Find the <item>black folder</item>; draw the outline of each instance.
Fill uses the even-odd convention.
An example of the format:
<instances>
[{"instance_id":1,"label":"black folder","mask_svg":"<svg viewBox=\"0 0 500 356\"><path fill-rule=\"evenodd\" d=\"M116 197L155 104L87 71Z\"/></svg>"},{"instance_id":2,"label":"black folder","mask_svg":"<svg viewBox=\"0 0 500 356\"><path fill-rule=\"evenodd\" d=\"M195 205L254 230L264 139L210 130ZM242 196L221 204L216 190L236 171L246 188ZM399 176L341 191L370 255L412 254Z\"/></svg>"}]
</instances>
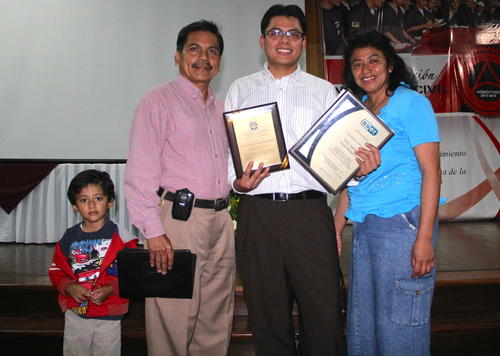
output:
<instances>
[{"instance_id":1,"label":"black folder","mask_svg":"<svg viewBox=\"0 0 500 356\"><path fill-rule=\"evenodd\" d=\"M196 255L189 250L175 250L173 268L164 275L158 272L150 266L150 255L148 250L136 248L127 248L118 252L117 260L118 265L119 290L121 298L129 298L135 300L139 300L145 297L181 298L192 299L196 260Z\"/></svg>"}]
</instances>

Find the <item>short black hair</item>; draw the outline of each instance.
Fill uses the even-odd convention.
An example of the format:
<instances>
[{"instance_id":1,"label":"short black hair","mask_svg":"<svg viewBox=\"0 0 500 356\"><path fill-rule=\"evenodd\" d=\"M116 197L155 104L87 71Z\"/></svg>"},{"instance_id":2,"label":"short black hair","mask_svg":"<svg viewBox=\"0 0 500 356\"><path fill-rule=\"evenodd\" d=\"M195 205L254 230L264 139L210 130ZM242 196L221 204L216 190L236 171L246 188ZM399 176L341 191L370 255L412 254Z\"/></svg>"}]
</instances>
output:
<instances>
[{"instance_id":1,"label":"short black hair","mask_svg":"<svg viewBox=\"0 0 500 356\"><path fill-rule=\"evenodd\" d=\"M393 70L389 75L389 85L387 89L388 93L393 93L397 87L401 85L401 81L408 87L416 91L417 84L417 80L413 72L410 71L400 56L396 52L389 39L384 35L376 31L361 31L349 39L344 52L344 86L352 91L356 96L361 97L366 93L355 83L350 64L353 53L356 49L370 47L374 48L382 52L389 66L392 66Z\"/></svg>"},{"instance_id":2,"label":"short black hair","mask_svg":"<svg viewBox=\"0 0 500 356\"><path fill-rule=\"evenodd\" d=\"M299 6L295 5L286 5L277 4L272 6L267 10L262 19L261 24L261 34L264 35L267 28L270 22L273 17L278 16L294 17L298 19L300 23L302 31L305 35L306 31L306 20L305 15L303 11Z\"/></svg>"},{"instance_id":3,"label":"short black hair","mask_svg":"<svg viewBox=\"0 0 500 356\"><path fill-rule=\"evenodd\" d=\"M104 171L99 171L94 169L91 169L80 172L71 181L67 192L67 196L69 200L72 205L76 205L76 196L80 193L82 189L89 185L99 185L103 192L104 196L108 197L108 201L114 201L115 199L114 185L108 173Z\"/></svg>"},{"instance_id":4,"label":"short black hair","mask_svg":"<svg viewBox=\"0 0 500 356\"><path fill-rule=\"evenodd\" d=\"M181 53L187 40L188 36L191 32L202 31L213 33L217 38L219 46L220 55L222 55L224 47L224 43L223 38L216 23L211 21L205 20L200 20L189 24L185 26L179 31L176 44L176 50Z\"/></svg>"}]
</instances>

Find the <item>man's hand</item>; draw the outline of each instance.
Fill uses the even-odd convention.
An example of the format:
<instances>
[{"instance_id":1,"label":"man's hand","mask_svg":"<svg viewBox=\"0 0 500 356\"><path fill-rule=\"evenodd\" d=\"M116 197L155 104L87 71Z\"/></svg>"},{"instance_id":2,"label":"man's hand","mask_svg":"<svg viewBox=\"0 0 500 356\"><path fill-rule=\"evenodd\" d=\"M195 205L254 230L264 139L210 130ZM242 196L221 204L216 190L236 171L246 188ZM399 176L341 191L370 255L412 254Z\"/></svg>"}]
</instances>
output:
<instances>
[{"instance_id":1,"label":"man's hand","mask_svg":"<svg viewBox=\"0 0 500 356\"><path fill-rule=\"evenodd\" d=\"M334 220L336 235L337 245L339 258L341 256L342 250L342 244L343 232L347 223L347 219L345 216L345 214L349 204L349 198L347 194L347 189L343 189L341 193L338 196L337 204L334 215Z\"/></svg>"},{"instance_id":2,"label":"man's hand","mask_svg":"<svg viewBox=\"0 0 500 356\"><path fill-rule=\"evenodd\" d=\"M91 296L90 300L96 305L100 305L113 293L113 289L111 285L106 285L108 286L103 286L95 289L91 292Z\"/></svg>"},{"instance_id":3,"label":"man's hand","mask_svg":"<svg viewBox=\"0 0 500 356\"><path fill-rule=\"evenodd\" d=\"M239 192L245 193L257 187L263 179L269 176L269 167L263 168L263 163L261 162L255 172L251 173L254 161L250 161L243 174L241 178L234 181L234 188Z\"/></svg>"},{"instance_id":4,"label":"man's hand","mask_svg":"<svg viewBox=\"0 0 500 356\"><path fill-rule=\"evenodd\" d=\"M381 163L380 156L380 152L378 148L368 143L365 144L366 147L361 147L356 150L355 153L357 157L356 160L360 166L360 168L356 174L356 175L361 176L367 175L379 167Z\"/></svg>"},{"instance_id":5,"label":"man's hand","mask_svg":"<svg viewBox=\"0 0 500 356\"><path fill-rule=\"evenodd\" d=\"M165 234L152 238L147 239L146 243L150 254L150 263L151 267L156 267L158 273L166 274L168 270L172 269L174 259L173 248L169 239Z\"/></svg>"},{"instance_id":6,"label":"man's hand","mask_svg":"<svg viewBox=\"0 0 500 356\"><path fill-rule=\"evenodd\" d=\"M411 277L419 277L428 273L434 268L435 264L435 256L433 247L430 239L425 240L417 238L414 244L412 251L412 265L413 271Z\"/></svg>"},{"instance_id":7,"label":"man's hand","mask_svg":"<svg viewBox=\"0 0 500 356\"><path fill-rule=\"evenodd\" d=\"M65 290L65 292L73 298L76 302L81 303L89 299L91 295L91 292L86 288L80 285L76 284L68 284L68 285Z\"/></svg>"},{"instance_id":8,"label":"man's hand","mask_svg":"<svg viewBox=\"0 0 500 356\"><path fill-rule=\"evenodd\" d=\"M343 233L341 232L336 232L336 237L338 253L338 256L341 257L342 251L342 247Z\"/></svg>"}]
</instances>

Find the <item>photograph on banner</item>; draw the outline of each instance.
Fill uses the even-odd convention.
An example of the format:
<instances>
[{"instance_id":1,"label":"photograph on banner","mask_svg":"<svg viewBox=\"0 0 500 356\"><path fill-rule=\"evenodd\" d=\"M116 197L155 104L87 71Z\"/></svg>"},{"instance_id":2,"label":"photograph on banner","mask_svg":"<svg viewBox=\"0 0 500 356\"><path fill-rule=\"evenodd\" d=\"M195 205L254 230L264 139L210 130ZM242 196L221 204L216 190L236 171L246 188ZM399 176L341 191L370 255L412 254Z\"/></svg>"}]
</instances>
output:
<instances>
[{"instance_id":1,"label":"photograph on banner","mask_svg":"<svg viewBox=\"0 0 500 356\"><path fill-rule=\"evenodd\" d=\"M348 38L359 31L375 30L384 34L398 52L409 52L446 51L450 45L449 38L461 38L461 41L472 42L484 36L483 32L489 33L500 20L500 9L497 1L481 0L386 0L319 0L320 3L325 51L326 56L342 55Z\"/></svg>"},{"instance_id":2,"label":"photograph on banner","mask_svg":"<svg viewBox=\"0 0 500 356\"><path fill-rule=\"evenodd\" d=\"M417 91L427 97L431 102L439 123L442 177L441 195L448 201L439 208L440 220L492 219L499 216L500 184L500 126L500 42L499 9L497 2L465 1L461 5L455 0L441 3L441 10L432 10L437 3L433 0L416 0L414 6L406 8L408 0L385 1L377 0L363 0L358 4L338 0L334 1L320 1L323 20L323 36L325 43L325 78L334 84L339 93L342 89L344 64L343 49L349 35L364 28L371 18L371 27L386 35L417 78ZM396 31L388 31L387 24L396 10L403 16L399 36L406 31L416 42L405 48L391 37ZM420 9L425 14L434 13L434 17L428 15L433 25L422 29L420 36L415 36L408 19L412 13L417 14L412 9ZM328 19L334 18L333 12L336 16L337 39L341 43L333 53L329 48ZM355 15L347 16L351 21L342 20L341 14L357 12L364 8L365 17L357 22ZM441 14L449 14L447 18Z\"/></svg>"}]
</instances>

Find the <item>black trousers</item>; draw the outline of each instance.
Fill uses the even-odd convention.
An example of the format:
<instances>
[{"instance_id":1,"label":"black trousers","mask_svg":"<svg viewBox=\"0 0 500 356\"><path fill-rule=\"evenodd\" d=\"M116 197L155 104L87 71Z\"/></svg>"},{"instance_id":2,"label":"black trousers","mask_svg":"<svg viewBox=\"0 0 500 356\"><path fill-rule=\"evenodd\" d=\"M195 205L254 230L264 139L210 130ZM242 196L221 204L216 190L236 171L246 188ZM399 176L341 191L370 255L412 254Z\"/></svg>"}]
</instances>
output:
<instances>
[{"instance_id":1,"label":"black trousers","mask_svg":"<svg viewBox=\"0 0 500 356\"><path fill-rule=\"evenodd\" d=\"M303 355L312 356L347 355L339 302L339 264L332 212L326 203L326 199L317 199L282 201L275 201L246 195L241 197L238 210L238 221L236 237L237 264L243 284L256 355L275 356L296 355L291 314L294 295L299 307L301 326L301 350Z\"/></svg>"}]
</instances>

